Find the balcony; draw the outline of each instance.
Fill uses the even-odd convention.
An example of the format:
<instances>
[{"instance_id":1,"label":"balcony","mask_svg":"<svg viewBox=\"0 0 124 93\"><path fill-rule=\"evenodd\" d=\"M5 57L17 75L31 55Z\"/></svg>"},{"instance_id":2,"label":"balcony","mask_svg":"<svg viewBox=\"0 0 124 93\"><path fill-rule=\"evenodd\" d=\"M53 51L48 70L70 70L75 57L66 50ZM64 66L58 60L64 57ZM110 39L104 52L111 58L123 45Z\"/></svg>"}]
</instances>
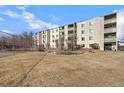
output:
<instances>
[{"instance_id":1,"label":"balcony","mask_svg":"<svg viewBox=\"0 0 124 93\"><path fill-rule=\"evenodd\" d=\"M64 30L64 26L60 27L59 26L59 30Z\"/></svg>"},{"instance_id":2,"label":"balcony","mask_svg":"<svg viewBox=\"0 0 124 93\"><path fill-rule=\"evenodd\" d=\"M108 19L104 20L104 24L115 23L117 21L116 18L111 18L113 19Z\"/></svg>"},{"instance_id":3,"label":"balcony","mask_svg":"<svg viewBox=\"0 0 124 93\"><path fill-rule=\"evenodd\" d=\"M105 28L104 31L105 34L116 33L117 29L116 31L116 28Z\"/></svg>"},{"instance_id":4,"label":"balcony","mask_svg":"<svg viewBox=\"0 0 124 93\"><path fill-rule=\"evenodd\" d=\"M104 38L104 42L107 43L116 42L116 37L113 37L109 38Z\"/></svg>"}]
</instances>

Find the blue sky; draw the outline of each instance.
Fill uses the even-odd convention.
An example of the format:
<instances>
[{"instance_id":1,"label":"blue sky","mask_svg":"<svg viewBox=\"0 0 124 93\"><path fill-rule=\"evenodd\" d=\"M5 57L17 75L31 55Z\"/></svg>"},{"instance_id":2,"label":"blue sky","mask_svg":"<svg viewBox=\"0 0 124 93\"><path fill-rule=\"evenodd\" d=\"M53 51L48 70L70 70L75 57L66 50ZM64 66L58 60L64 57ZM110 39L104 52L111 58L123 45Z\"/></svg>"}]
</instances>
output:
<instances>
[{"instance_id":1,"label":"blue sky","mask_svg":"<svg viewBox=\"0 0 124 93\"><path fill-rule=\"evenodd\" d=\"M36 32L41 31L44 29L55 27L66 24L88 19L103 15L110 13L116 10L118 10L124 8L124 6L120 6L108 5L110 6L104 5L105 6L99 5L91 5L73 6L71 5L67 6L63 6L57 5L59 6L50 5L52 6L48 5L49 6L44 5L38 6L39 5L34 5L32 6L0 6L0 30L7 32L11 32L17 34L21 33L25 31L31 31Z\"/></svg>"}]
</instances>

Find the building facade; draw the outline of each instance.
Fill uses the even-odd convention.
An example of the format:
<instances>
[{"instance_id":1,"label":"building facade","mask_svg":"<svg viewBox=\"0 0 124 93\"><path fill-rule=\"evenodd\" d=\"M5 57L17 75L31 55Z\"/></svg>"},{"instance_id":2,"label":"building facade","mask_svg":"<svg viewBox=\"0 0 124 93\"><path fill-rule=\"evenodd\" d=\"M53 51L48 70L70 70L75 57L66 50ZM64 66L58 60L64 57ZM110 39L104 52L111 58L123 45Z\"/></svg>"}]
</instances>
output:
<instances>
[{"instance_id":1,"label":"building facade","mask_svg":"<svg viewBox=\"0 0 124 93\"><path fill-rule=\"evenodd\" d=\"M122 10L117 12L116 12L102 16L98 17L88 20L74 23L66 25L51 29L43 31L36 33L37 45L43 44L44 46L44 47L57 48L66 49L77 48L77 46L79 46L83 48L92 48L93 43L94 44L98 45L98 48L101 50L119 50L121 47L123 50L124 46L124 11Z\"/></svg>"},{"instance_id":2,"label":"building facade","mask_svg":"<svg viewBox=\"0 0 124 93\"><path fill-rule=\"evenodd\" d=\"M50 47L53 48L58 48L59 46L59 28L52 28L54 29L50 29L50 35L51 33L50 38Z\"/></svg>"}]
</instances>

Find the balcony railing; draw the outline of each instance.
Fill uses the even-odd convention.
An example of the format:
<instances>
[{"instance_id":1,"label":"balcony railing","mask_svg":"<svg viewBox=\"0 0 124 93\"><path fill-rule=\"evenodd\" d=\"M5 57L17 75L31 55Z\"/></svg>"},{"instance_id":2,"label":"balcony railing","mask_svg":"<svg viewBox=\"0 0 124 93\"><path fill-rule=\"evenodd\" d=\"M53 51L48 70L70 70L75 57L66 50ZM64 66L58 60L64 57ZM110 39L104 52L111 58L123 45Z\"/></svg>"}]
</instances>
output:
<instances>
[{"instance_id":1,"label":"balcony railing","mask_svg":"<svg viewBox=\"0 0 124 93\"><path fill-rule=\"evenodd\" d=\"M116 18L114 18L110 19L104 20L104 24L113 23L117 21Z\"/></svg>"},{"instance_id":2,"label":"balcony railing","mask_svg":"<svg viewBox=\"0 0 124 93\"><path fill-rule=\"evenodd\" d=\"M113 38L104 38L104 42L116 42L116 37L111 37Z\"/></svg>"},{"instance_id":3,"label":"balcony railing","mask_svg":"<svg viewBox=\"0 0 124 93\"><path fill-rule=\"evenodd\" d=\"M104 33L112 33L117 31L116 28L105 28L104 31Z\"/></svg>"}]
</instances>

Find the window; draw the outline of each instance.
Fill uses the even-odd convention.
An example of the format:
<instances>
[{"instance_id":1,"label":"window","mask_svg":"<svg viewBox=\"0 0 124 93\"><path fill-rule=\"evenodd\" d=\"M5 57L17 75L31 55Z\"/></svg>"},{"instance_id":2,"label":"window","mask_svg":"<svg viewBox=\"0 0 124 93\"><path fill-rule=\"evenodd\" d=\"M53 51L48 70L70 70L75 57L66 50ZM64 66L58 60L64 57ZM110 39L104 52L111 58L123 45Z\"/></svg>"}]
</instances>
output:
<instances>
[{"instance_id":1,"label":"window","mask_svg":"<svg viewBox=\"0 0 124 93\"><path fill-rule=\"evenodd\" d=\"M54 38L54 34L52 37Z\"/></svg>"},{"instance_id":2,"label":"window","mask_svg":"<svg viewBox=\"0 0 124 93\"><path fill-rule=\"evenodd\" d=\"M93 33L94 31L95 30L91 29L90 28L89 33Z\"/></svg>"},{"instance_id":3,"label":"window","mask_svg":"<svg viewBox=\"0 0 124 93\"><path fill-rule=\"evenodd\" d=\"M86 24L81 24L81 27L84 27L85 25Z\"/></svg>"},{"instance_id":4,"label":"window","mask_svg":"<svg viewBox=\"0 0 124 93\"><path fill-rule=\"evenodd\" d=\"M54 47L54 45L51 46Z\"/></svg>"},{"instance_id":5,"label":"window","mask_svg":"<svg viewBox=\"0 0 124 93\"><path fill-rule=\"evenodd\" d=\"M54 44L54 39L53 42Z\"/></svg>"},{"instance_id":6,"label":"window","mask_svg":"<svg viewBox=\"0 0 124 93\"><path fill-rule=\"evenodd\" d=\"M44 38L47 36L43 35L43 39Z\"/></svg>"},{"instance_id":7,"label":"window","mask_svg":"<svg viewBox=\"0 0 124 93\"><path fill-rule=\"evenodd\" d=\"M85 47L85 44L82 44L81 47Z\"/></svg>"},{"instance_id":8,"label":"window","mask_svg":"<svg viewBox=\"0 0 124 93\"><path fill-rule=\"evenodd\" d=\"M68 27L69 28L73 27L75 25L73 24L69 24Z\"/></svg>"},{"instance_id":9,"label":"window","mask_svg":"<svg viewBox=\"0 0 124 93\"><path fill-rule=\"evenodd\" d=\"M94 23L93 22L89 22L89 26L92 26Z\"/></svg>"},{"instance_id":10,"label":"window","mask_svg":"<svg viewBox=\"0 0 124 93\"><path fill-rule=\"evenodd\" d=\"M63 26L58 29L62 30L64 29L64 26Z\"/></svg>"},{"instance_id":11,"label":"window","mask_svg":"<svg viewBox=\"0 0 124 93\"><path fill-rule=\"evenodd\" d=\"M81 33L84 34L84 30L82 30Z\"/></svg>"},{"instance_id":12,"label":"window","mask_svg":"<svg viewBox=\"0 0 124 93\"><path fill-rule=\"evenodd\" d=\"M84 41L85 39L85 37L82 37L81 40Z\"/></svg>"},{"instance_id":13,"label":"window","mask_svg":"<svg viewBox=\"0 0 124 93\"><path fill-rule=\"evenodd\" d=\"M58 37L58 35L55 36Z\"/></svg>"},{"instance_id":14,"label":"window","mask_svg":"<svg viewBox=\"0 0 124 93\"><path fill-rule=\"evenodd\" d=\"M58 32L58 30L55 31Z\"/></svg>"},{"instance_id":15,"label":"window","mask_svg":"<svg viewBox=\"0 0 124 93\"><path fill-rule=\"evenodd\" d=\"M73 40L73 37L68 37L68 40Z\"/></svg>"},{"instance_id":16,"label":"window","mask_svg":"<svg viewBox=\"0 0 124 93\"><path fill-rule=\"evenodd\" d=\"M64 35L64 32L62 32L62 35Z\"/></svg>"},{"instance_id":17,"label":"window","mask_svg":"<svg viewBox=\"0 0 124 93\"><path fill-rule=\"evenodd\" d=\"M73 30L69 30L68 33L69 34L73 34Z\"/></svg>"},{"instance_id":18,"label":"window","mask_svg":"<svg viewBox=\"0 0 124 93\"><path fill-rule=\"evenodd\" d=\"M60 35L64 35L64 32L60 32Z\"/></svg>"},{"instance_id":19,"label":"window","mask_svg":"<svg viewBox=\"0 0 124 93\"><path fill-rule=\"evenodd\" d=\"M54 33L54 30L51 31Z\"/></svg>"},{"instance_id":20,"label":"window","mask_svg":"<svg viewBox=\"0 0 124 93\"><path fill-rule=\"evenodd\" d=\"M91 36L90 35L89 40L92 40L94 38Z\"/></svg>"}]
</instances>

